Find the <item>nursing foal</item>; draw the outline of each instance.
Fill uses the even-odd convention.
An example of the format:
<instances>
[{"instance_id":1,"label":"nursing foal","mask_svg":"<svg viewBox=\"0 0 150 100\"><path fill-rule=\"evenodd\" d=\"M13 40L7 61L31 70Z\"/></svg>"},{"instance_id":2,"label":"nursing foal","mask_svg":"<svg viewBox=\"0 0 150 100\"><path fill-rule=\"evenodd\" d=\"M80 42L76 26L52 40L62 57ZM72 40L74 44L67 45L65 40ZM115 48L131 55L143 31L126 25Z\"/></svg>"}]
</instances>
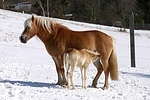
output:
<instances>
[{"instance_id":1,"label":"nursing foal","mask_svg":"<svg viewBox=\"0 0 150 100\"><path fill-rule=\"evenodd\" d=\"M96 52L88 51L90 50L84 49L79 50L72 48L70 48L66 50L63 57L64 65L66 68L66 73L68 81L68 89L70 86L70 81L71 79L71 84L74 90L75 88L73 77L73 73L76 65L77 66L80 67L81 73L82 84L82 88L85 88L85 90L87 86L86 85L87 74L87 70L89 66L90 63L95 61L100 58L100 54ZM84 73L83 71L84 68Z\"/></svg>"}]
</instances>

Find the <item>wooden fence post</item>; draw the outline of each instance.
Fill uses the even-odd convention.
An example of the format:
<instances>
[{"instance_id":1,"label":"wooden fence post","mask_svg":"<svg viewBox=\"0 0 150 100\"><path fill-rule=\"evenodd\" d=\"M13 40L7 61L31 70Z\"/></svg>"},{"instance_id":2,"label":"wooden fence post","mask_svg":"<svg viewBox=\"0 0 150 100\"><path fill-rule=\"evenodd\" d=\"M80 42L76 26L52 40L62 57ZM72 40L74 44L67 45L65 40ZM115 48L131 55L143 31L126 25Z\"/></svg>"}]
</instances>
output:
<instances>
[{"instance_id":1,"label":"wooden fence post","mask_svg":"<svg viewBox=\"0 0 150 100\"><path fill-rule=\"evenodd\" d=\"M129 19L130 27L129 25L130 31L130 41L131 55L131 67L136 67L135 62L135 49L134 36L134 13L132 12Z\"/></svg>"}]
</instances>

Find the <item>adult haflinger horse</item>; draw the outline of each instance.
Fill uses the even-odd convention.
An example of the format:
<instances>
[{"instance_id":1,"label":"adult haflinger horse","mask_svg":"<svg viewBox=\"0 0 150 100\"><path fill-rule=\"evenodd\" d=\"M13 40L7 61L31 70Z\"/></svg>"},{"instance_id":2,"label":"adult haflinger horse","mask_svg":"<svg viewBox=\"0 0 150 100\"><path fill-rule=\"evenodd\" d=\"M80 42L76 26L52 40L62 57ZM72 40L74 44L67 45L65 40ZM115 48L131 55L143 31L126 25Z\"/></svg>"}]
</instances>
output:
<instances>
[{"instance_id":1,"label":"adult haflinger horse","mask_svg":"<svg viewBox=\"0 0 150 100\"><path fill-rule=\"evenodd\" d=\"M58 77L58 82L56 83L62 85L67 84L67 82L64 71L63 62L63 54L66 49L70 48L83 49L87 49L92 51L96 51L101 54L102 57L94 62L92 63L96 66L97 70L97 73L93 81L92 86L96 87L97 83L98 80L102 72L104 71L105 77L105 82L103 88L103 89L107 89L108 87L108 79L109 73L112 80L117 80L118 78L118 67L116 53L115 49L114 42L113 38L106 34L100 31L95 30L85 31L75 31L71 30L68 28L53 20L45 17L36 16L32 15L32 17L26 20L24 24L25 29L20 37L20 41L23 43L25 43L29 40L34 36L37 35L44 44L48 53L51 55L55 63Z\"/></svg>"}]
</instances>

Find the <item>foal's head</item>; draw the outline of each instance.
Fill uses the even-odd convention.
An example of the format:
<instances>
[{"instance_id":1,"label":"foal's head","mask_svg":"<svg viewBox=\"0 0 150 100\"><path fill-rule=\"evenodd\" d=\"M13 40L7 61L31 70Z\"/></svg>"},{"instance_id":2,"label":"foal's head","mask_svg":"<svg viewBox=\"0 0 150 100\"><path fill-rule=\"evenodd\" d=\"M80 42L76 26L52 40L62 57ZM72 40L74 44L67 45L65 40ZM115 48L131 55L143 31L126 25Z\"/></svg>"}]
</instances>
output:
<instances>
[{"instance_id":1,"label":"foal's head","mask_svg":"<svg viewBox=\"0 0 150 100\"><path fill-rule=\"evenodd\" d=\"M39 30L39 29L35 23L35 18L32 14L32 18L27 19L24 24L24 30L22 34L19 39L21 39L19 40L23 43L25 43L34 36L37 35L37 34Z\"/></svg>"}]
</instances>

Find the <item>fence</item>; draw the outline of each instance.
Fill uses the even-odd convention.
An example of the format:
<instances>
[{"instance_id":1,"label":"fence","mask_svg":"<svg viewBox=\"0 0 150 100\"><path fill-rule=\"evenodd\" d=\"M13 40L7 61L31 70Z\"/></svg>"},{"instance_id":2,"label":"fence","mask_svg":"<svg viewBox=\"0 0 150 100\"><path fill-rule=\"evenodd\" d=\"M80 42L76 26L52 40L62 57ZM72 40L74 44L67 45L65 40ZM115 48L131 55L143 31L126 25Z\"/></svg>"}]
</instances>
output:
<instances>
[{"instance_id":1,"label":"fence","mask_svg":"<svg viewBox=\"0 0 150 100\"><path fill-rule=\"evenodd\" d=\"M150 30L150 24L146 24L142 23L144 24L140 23L134 23L134 29L141 30ZM118 27L122 27L122 24L121 22L115 21L117 22L113 22L112 26ZM129 28L129 23L124 23L123 25L125 28Z\"/></svg>"},{"instance_id":2,"label":"fence","mask_svg":"<svg viewBox=\"0 0 150 100\"><path fill-rule=\"evenodd\" d=\"M96 22L96 24L107 25L108 26L121 27L129 28L129 23L125 23L127 22L123 23L120 21L116 21L112 22L108 21L99 21L101 22ZM150 30L150 24L138 23L134 23L134 29L141 30Z\"/></svg>"},{"instance_id":3,"label":"fence","mask_svg":"<svg viewBox=\"0 0 150 100\"><path fill-rule=\"evenodd\" d=\"M150 24L147 24L135 23L135 29L141 29L146 30L150 30Z\"/></svg>"}]
</instances>

